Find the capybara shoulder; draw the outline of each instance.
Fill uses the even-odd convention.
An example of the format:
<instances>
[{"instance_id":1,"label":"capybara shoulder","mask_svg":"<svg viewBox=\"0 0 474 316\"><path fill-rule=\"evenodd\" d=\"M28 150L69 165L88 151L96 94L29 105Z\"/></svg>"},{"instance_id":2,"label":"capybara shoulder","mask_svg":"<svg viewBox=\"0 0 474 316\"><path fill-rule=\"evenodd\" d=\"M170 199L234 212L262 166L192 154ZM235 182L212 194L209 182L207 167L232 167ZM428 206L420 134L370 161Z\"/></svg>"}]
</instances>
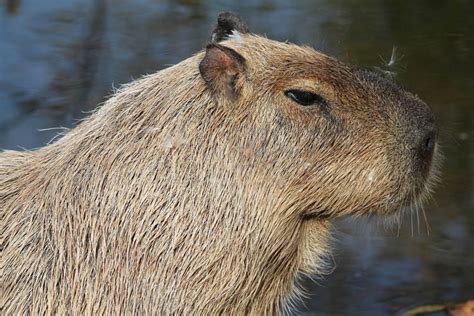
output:
<instances>
[{"instance_id":1,"label":"capybara shoulder","mask_svg":"<svg viewBox=\"0 0 474 316\"><path fill-rule=\"evenodd\" d=\"M332 220L339 217L369 215L394 216L426 197L435 176L437 156L437 130L432 111L422 100L381 76L354 69L311 48L276 41L249 33L247 25L233 13L220 14L209 43L204 50L178 64L124 86L84 121L52 144L31 152L7 152L0 154L0 309L6 314L190 314L277 314L298 293L294 280L302 273L319 275L325 272L325 258L330 252L329 242Z\"/></svg>"}]
</instances>

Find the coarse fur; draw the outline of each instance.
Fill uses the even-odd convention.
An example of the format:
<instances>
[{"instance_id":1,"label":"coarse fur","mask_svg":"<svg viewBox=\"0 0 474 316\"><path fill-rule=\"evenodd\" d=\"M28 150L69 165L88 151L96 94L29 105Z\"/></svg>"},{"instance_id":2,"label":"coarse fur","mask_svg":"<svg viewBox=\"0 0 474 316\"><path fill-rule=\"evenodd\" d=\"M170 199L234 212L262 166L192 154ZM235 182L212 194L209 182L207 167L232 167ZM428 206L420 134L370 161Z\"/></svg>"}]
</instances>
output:
<instances>
[{"instance_id":1,"label":"coarse fur","mask_svg":"<svg viewBox=\"0 0 474 316\"><path fill-rule=\"evenodd\" d=\"M402 208L411 205L428 191L435 169L430 157L421 162L416 151L419 135L435 125L431 110L415 96L376 75L353 69L310 48L275 41L250 34L239 34L216 44L176 65L140 79L120 89L105 104L56 142L33 152L7 152L0 153L0 307L3 314L188 314L205 315L228 314L278 314L290 298L299 295L294 281L300 273L324 274L325 258L329 254L330 222L334 217L354 215L392 215ZM302 107L283 94L287 89L306 89L324 96L328 106ZM229 74L231 81L220 80ZM223 60L222 69L215 65Z\"/></svg>"}]
</instances>

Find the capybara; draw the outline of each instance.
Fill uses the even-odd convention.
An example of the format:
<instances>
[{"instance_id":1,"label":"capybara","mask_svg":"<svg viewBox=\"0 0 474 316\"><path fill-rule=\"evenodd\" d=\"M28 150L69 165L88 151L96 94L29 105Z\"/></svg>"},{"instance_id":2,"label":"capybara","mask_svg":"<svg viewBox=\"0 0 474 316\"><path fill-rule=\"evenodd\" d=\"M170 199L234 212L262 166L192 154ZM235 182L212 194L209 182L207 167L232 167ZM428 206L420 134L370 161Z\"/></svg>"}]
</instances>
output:
<instances>
[{"instance_id":1,"label":"capybara","mask_svg":"<svg viewBox=\"0 0 474 316\"><path fill-rule=\"evenodd\" d=\"M394 216L425 198L435 177L437 148L437 130L433 113L422 100L380 75L348 66L311 48L275 41L249 33L245 24L235 14L220 14L209 45L204 50L176 65L144 77L123 87L91 115L55 142L38 150L21 152L7 151L0 154L0 228L1 232L0 301L2 314L187 314L206 315L229 314L278 314L300 292L294 281L302 274L318 275L325 272L332 222L336 217L368 215Z\"/></svg>"}]
</instances>

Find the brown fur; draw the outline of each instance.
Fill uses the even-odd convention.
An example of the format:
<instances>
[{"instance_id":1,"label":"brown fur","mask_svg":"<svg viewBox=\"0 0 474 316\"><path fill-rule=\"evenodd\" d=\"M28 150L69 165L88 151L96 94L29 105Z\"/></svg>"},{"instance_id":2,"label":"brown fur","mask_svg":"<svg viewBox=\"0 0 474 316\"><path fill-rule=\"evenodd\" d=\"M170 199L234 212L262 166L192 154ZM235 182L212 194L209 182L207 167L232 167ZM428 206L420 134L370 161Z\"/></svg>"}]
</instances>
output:
<instances>
[{"instance_id":1,"label":"brown fur","mask_svg":"<svg viewBox=\"0 0 474 316\"><path fill-rule=\"evenodd\" d=\"M2 252L0 262L0 307L4 314L44 313L101 314L137 313L170 314L275 314L297 291L293 282L299 273L319 274L324 271L324 258L327 254L331 218L348 215L392 214L404 206L410 205L425 192L433 173L431 165L423 172L414 161L409 135L419 128L419 120L411 119L415 110L424 118L432 115L428 107L414 96L380 79L374 79L312 49L274 41L253 35L243 35L220 43L234 50L245 59L245 68L232 68L235 99L219 93L219 83L214 92L199 73L199 65L206 54L202 52L174 66L143 78L124 87L93 114L55 143L31 152L5 152L0 155L0 227ZM283 90L294 87L309 89L325 96L331 108L299 106L284 95ZM222 74L215 68L209 79Z\"/></svg>"}]
</instances>

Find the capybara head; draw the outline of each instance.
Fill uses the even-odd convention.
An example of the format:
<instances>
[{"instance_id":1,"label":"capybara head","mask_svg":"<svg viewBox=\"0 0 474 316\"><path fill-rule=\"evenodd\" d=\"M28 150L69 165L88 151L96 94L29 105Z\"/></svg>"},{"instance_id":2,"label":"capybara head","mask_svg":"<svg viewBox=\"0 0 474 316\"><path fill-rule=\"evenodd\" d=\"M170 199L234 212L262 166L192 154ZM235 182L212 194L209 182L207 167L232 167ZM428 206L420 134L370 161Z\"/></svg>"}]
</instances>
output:
<instances>
[{"instance_id":1,"label":"capybara head","mask_svg":"<svg viewBox=\"0 0 474 316\"><path fill-rule=\"evenodd\" d=\"M250 34L245 24L236 15L225 13L220 15L209 44L204 51L174 66L145 77L122 88L94 113L54 143L32 152L6 152L0 154L0 250L0 307L8 314L47 314L70 311L79 314L261 314L277 313L296 290L294 281L300 273L323 273L331 220L339 216L400 214L398 210L416 203L428 192L435 172L437 131L431 109L417 97L377 74L352 68L310 48L276 41Z\"/></svg>"},{"instance_id":2,"label":"capybara head","mask_svg":"<svg viewBox=\"0 0 474 316\"><path fill-rule=\"evenodd\" d=\"M293 216L302 219L330 218L345 215L379 214L389 215L420 200L429 189L434 176L433 162L436 150L437 128L432 110L415 95L402 89L394 82L376 73L352 68L311 48L278 42L246 33L247 29L237 17L223 13L214 32L213 39L221 42L208 44L204 58L200 64L200 72L216 105L222 108L233 123L226 126L234 146L233 151L245 161L256 161L254 170L263 185L283 188L293 207Z\"/></svg>"}]
</instances>

